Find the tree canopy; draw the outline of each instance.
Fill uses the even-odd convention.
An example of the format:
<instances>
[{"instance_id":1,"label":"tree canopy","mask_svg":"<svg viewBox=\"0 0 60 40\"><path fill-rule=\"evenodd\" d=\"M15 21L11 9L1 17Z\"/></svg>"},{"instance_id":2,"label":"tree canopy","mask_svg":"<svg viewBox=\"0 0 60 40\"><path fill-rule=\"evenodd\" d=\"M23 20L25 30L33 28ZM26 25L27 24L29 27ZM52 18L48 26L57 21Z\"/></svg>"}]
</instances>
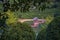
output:
<instances>
[{"instance_id":1,"label":"tree canopy","mask_svg":"<svg viewBox=\"0 0 60 40\"><path fill-rule=\"evenodd\" d=\"M51 0L50 2L49 0L11 0L4 3L3 2L4 12L6 12L9 8L11 11L17 11L20 10L22 12L30 11L30 9L33 10L35 8L35 9L38 9L39 11L42 11L45 10L46 8L56 8L58 6L54 3L54 1ZM13 1L13 2L12 1ZM12 3L11 2L12 2Z\"/></svg>"},{"instance_id":2,"label":"tree canopy","mask_svg":"<svg viewBox=\"0 0 60 40\"><path fill-rule=\"evenodd\" d=\"M59 15L55 15L55 17L53 21L48 25L47 32L47 38L46 36L47 40L60 40L60 13Z\"/></svg>"},{"instance_id":3,"label":"tree canopy","mask_svg":"<svg viewBox=\"0 0 60 40\"><path fill-rule=\"evenodd\" d=\"M1 40L35 40L35 35L30 26L29 27L26 23L20 24L22 23L16 23L8 25L8 28L4 29L4 31L1 37Z\"/></svg>"}]
</instances>

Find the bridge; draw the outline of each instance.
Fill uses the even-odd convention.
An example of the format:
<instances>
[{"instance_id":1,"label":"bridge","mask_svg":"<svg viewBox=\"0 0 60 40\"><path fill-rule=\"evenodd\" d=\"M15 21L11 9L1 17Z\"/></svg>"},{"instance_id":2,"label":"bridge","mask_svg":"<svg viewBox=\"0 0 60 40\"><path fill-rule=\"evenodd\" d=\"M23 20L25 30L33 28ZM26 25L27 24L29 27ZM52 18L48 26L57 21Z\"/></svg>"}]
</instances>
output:
<instances>
[{"instance_id":1,"label":"bridge","mask_svg":"<svg viewBox=\"0 0 60 40\"><path fill-rule=\"evenodd\" d=\"M17 21L22 23L28 21L33 21L33 19L17 19L19 20ZM38 19L39 22L45 21L45 19Z\"/></svg>"}]
</instances>

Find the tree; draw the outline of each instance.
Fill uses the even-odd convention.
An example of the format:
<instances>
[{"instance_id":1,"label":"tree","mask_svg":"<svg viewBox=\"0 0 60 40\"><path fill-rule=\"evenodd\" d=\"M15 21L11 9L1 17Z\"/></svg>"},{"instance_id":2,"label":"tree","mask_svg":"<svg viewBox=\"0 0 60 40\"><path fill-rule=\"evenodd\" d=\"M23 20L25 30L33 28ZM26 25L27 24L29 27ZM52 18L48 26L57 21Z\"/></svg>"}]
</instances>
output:
<instances>
[{"instance_id":1,"label":"tree","mask_svg":"<svg viewBox=\"0 0 60 40\"><path fill-rule=\"evenodd\" d=\"M0 13L0 38L1 36L4 31L4 28L5 30L8 26L7 25L14 23L18 20L17 19L13 12L9 11L8 12Z\"/></svg>"},{"instance_id":2,"label":"tree","mask_svg":"<svg viewBox=\"0 0 60 40\"><path fill-rule=\"evenodd\" d=\"M2 36L1 35L1 40L35 40L35 35L30 26L25 23L21 24L23 23L16 23L8 25L8 29L5 29L5 30Z\"/></svg>"},{"instance_id":3,"label":"tree","mask_svg":"<svg viewBox=\"0 0 60 40\"><path fill-rule=\"evenodd\" d=\"M15 13L9 10L5 13L8 15L9 18L6 20L6 23L7 25L17 22L17 18L18 19L17 15L13 14Z\"/></svg>"},{"instance_id":4,"label":"tree","mask_svg":"<svg viewBox=\"0 0 60 40\"><path fill-rule=\"evenodd\" d=\"M40 31L36 39L37 40L60 40L60 32L59 34L60 30L60 26L59 28L60 24L59 26L60 22L60 18L59 20L60 16L60 14L57 13L55 14L54 15L55 18L50 22L52 23L49 23L47 28L42 29L42 31Z\"/></svg>"},{"instance_id":5,"label":"tree","mask_svg":"<svg viewBox=\"0 0 60 40\"><path fill-rule=\"evenodd\" d=\"M49 24L47 30L47 34L46 38L48 39L45 40L60 40L60 14L56 15L55 16L55 17L53 21Z\"/></svg>"},{"instance_id":6,"label":"tree","mask_svg":"<svg viewBox=\"0 0 60 40\"><path fill-rule=\"evenodd\" d=\"M6 20L8 19L8 15L5 13L0 13L0 38L4 30L1 28L6 28L7 27Z\"/></svg>"},{"instance_id":7,"label":"tree","mask_svg":"<svg viewBox=\"0 0 60 40\"><path fill-rule=\"evenodd\" d=\"M9 8L11 11L16 11L20 10L21 12L25 12L29 11L29 10L32 5L36 7L37 8L39 8L37 9L42 11L46 9L47 8L56 8L58 6L54 4L54 5L51 5L50 2L53 2L54 3L53 0L49 1L51 0L9 0L14 2L12 4L10 1L10 4L8 0L5 4L4 2L5 6L4 7L4 12L8 11ZM46 8L46 2L48 6ZM42 6L41 8L41 3L43 3ZM38 5L35 4L39 3L38 4Z\"/></svg>"},{"instance_id":8,"label":"tree","mask_svg":"<svg viewBox=\"0 0 60 40\"><path fill-rule=\"evenodd\" d=\"M3 2L3 11L5 12L9 11L7 10L10 9L10 5L9 1L5 1L7 2Z\"/></svg>"},{"instance_id":9,"label":"tree","mask_svg":"<svg viewBox=\"0 0 60 40\"><path fill-rule=\"evenodd\" d=\"M1 26L6 27L6 20L8 19L8 15L5 13L0 13L0 27L3 27Z\"/></svg>"}]
</instances>

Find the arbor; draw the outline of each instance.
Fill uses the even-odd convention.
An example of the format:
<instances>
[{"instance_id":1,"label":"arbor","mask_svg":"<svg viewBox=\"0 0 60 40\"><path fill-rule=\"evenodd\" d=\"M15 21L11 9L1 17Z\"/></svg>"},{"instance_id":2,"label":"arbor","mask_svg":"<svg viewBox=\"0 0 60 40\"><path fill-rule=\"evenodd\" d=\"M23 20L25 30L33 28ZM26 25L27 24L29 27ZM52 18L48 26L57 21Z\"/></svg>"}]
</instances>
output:
<instances>
[{"instance_id":1,"label":"arbor","mask_svg":"<svg viewBox=\"0 0 60 40\"><path fill-rule=\"evenodd\" d=\"M6 20L8 19L8 15L5 13L0 13L0 38L4 30L1 28L6 28L7 27Z\"/></svg>"},{"instance_id":2,"label":"arbor","mask_svg":"<svg viewBox=\"0 0 60 40\"><path fill-rule=\"evenodd\" d=\"M3 27L1 26L6 27L6 20L8 19L8 15L5 13L0 13L0 27Z\"/></svg>"},{"instance_id":3,"label":"arbor","mask_svg":"<svg viewBox=\"0 0 60 40\"><path fill-rule=\"evenodd\" d=\"M60 40L60 14L56 15L55 16L55 17L53 21L49 24L47 30L47 34L46 38L48 39L45 40Z\"/></svg>"},{"instance_id":4,"label":"arbor","mask_svg":"<svg viewBox=\"0 0 60 40\"><path fill-rule=\"evenodd\" d=\"M3 3L4 11L5 12L9 10L10 9L12 11L16 11L21 10L19 11L24 12L31 11L28 9L32 8L32 10L35 6L37 10L38 8L39 12L41 10L42 11L46 9L47 8L57 8L57 6L54 2L53 0L49 1L51 0L9 0L11 1L5 1L7 2ZM10 2L12 1L12 3Z\"/></svg>"},{"instance_id":5,"label":"arbor","mask_svg":"<svg viewBox=\"0 0 60 40\"><path fill-rule=\"evenodd\" d=\"M7 2L3 2L3 11L5 12L9 11L7 10L10 9L10 5L9 1L4 0Z\"/></svg>"},{"instance_id":6,"label":"arbor","mask_svg":"<svg viewBox=\"0 0 60 40\"><path fill-rule=\"evenodd\" d=\"M17 19L13 12L7 11L9 12L0 13L0 38L5 29L7 29L8 26L7 25L14 23L18 20L15 19Z\"/></svg>"},{"instance_id":7,"label":"arbor","mask_svg":"<svg viewBox=\"0 0 60 40\"><path fill-rule=\"evenodd\" d=\"M13 23L17 22L17 16L14 14L15 13L9 10L7 12L1 13L0 14L0 27L3 26Z\"/></svg>"},{"instance_id":8,"label":"arbor","mask_svg":"<svg viewBox=\"0 0 60 40\"><path fill-rule=\"evenodd\" d=\"M13 14L15 13L9 10L5 13L8 15L9 18L6 20L6 23L7 25L17 22L17 18L18 19L17 15Z\"/></svg>"},{"instance_id":9,"label":"arbor","mask_svg":"<svg viewBox=\"0 0 60 40\"><path fill-rule=\"evenodd\" d=\"M4 29L6 30L4 31L2 37L1 35L1 40L35 40L35 35L30 26L29 27L26 23L20 24L22 23L16 23L8 25L8 29Z\"/></svg>"},{"instance_id":10,"label":"arbor","mask_svg":"<svg viewBox=\"0 0 60 40\"><path fill-rule=\"evenodd\" d=\"M36 40L60 40L60 13L59 15L58 13L54 15L55 18L49 23L47 28L42 30L43 31L40 31L38 35Z\"/></svg>"}]
</instances>

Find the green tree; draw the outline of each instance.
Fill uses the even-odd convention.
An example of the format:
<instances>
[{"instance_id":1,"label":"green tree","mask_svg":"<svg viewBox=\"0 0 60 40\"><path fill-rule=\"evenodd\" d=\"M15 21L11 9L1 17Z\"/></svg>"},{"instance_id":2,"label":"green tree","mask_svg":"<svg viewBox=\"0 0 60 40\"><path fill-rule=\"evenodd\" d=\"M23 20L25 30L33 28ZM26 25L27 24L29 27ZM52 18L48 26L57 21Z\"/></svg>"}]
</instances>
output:
<instances>
[{"instance_id":1,"label":"green tree","mask_svg":"<svg viewBox=\"0 0 60 40\"><path fill-rule=\"evenodd\" d=\"M54 20L48 25L47 32L47 37L46 35L47 40L60 40L60 14L57 15L56 13Z\"/></svg>"},{"instance_id":2,"label":"green tree","mask_svg":"<svg viewBox=\"0 0 60 40\"><path fill-rule=\"evenodd\" d=\"M7 27L6 20L8 19L8 15L5 13L0 13L0 38L4 30L1 28L6 28Z\"/></svg>"},{"instance_id":3,"label":"green tree","mask_svg":"<svg viewBox=\"0 0 60 40\"><path fill-rule=\"evenodd\" d=\"M1 26L5 27L6 25L6 20L8 19L8 15L5 13L0 13L0 27L3 27Z\"/></svg>"},{"instance_id":4,"label":"green tree","mask_svg":"<svg viewBox=\"0 0 60 40\"><path fill-rule=\"evenodd\" d=\"M46 30L48 26L48 25L53 19L54 18L48 15L45 19L47 21L45 23L41 25L40 23L40 31L37 36L36 40L46 40L46 35L47 31Z\"/></svg>"},{"instance_id":5,"label":"green tree","mask_svg":"<svg viewBox=\"0 0 60 40\"><path fill-rule=\"evenodd\" d=\"M33 4L33 6L37 7L35 8L38 9L40 11L41 10L42 11L46 9L46 8L50 9L48 8L57 8L57 6L54 2L53 0L49 1L51 0L9 0L11 1L7 1L7 2L3 4L4 10L4 12L8 11L10 9L12 11L16 11L20 10L21 12L25 12L29 11L30 8ZM11 4L11 2L12 2L12 3ZM42 5L41 6L41 4L42 4ZM35 7L33 7L33 8L34 8ZM32 5L31 5L31 4L32 4Z\"/></svg>"},{"instance_id":6,"label":"green tree","mask_svg":"<svg viewBox=\"0 0 60 40\"><path fill-rule=\"evenodd\" d=\"M0 13L0 38L1 36L4 31L4 28L5 30L8 26L7 25L14 23L18 22L17 21L17 19L13 12L9 11L8 12Z\"/></svg>"},{"instance_id":7,"label":"green tree","mask_svg":"<svg viewBox=\"0 0 60 40\"><path fill-rule=\"evenodd\" d=\"M23 24L19 23L16 23L8 25L8 28L3 30L6 30L4 31L2 37L1 35L1 40L35 40L35 35L31 28L28 24L24 23Z\"/></svg>"},{"instance_id":8,"label":"green tree","mask_svg":"<svg viewBox=\"0 0 60 40\"><path fill-rule=\"evenodd\" d=\"M9 1L5 1L7 2L3 2L3 11L5 12L9 11L7 10L10 9L10 5Z\"/></svg>"},{"instance_id":9,"label":"green tree","mask_svg":"<svg viewBox=\"0 0 60 40\"><path fill-rule=\"evenodd\" d=\"M17 15L13 14L15 13L9 10L5 13L8 15L9 18L6 20L6 23L7 25L17 22L17 18L18 19Z\"/></svg>"}]
</instances>

